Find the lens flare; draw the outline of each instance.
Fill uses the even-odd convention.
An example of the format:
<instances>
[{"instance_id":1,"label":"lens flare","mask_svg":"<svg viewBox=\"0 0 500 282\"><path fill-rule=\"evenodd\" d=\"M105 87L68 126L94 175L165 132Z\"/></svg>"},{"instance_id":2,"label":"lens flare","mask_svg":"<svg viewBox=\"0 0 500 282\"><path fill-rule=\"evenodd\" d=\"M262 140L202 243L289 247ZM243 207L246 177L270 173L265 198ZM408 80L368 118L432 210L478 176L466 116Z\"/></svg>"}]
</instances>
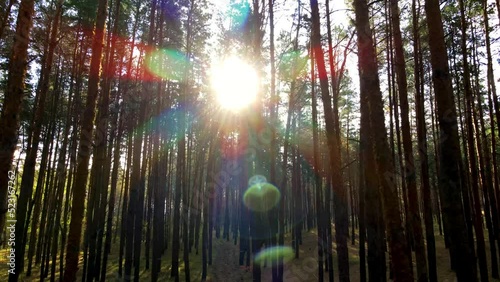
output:
<instances>
[{"instance_id":1,"label":"lens flare","mask_svg":"<svg viewBox=\"0 0 500 282\"><path fill-rule=\"evenodd\" d=\"M298 78L303 76L307 74L307 69L308 57L303 55L298 51L293 51L283 54L281 57L278 68L279 72L279 75L282 80L290 80Z\"/></svg>"},{"instance_id":2,"label":"lens flare","mask_svg":"<svg viewBox=\"0 0 500 282\"><path fill-rule=\"evenodd\" d=\"M274 185L267 183L257 183L247 189L244 194L243 199L245 205L251 210L257 212L265 212L270 210L277 205L279 201L281 196L279 191Z\"/></svg>"},{"instance_id":3,"label":"lens flare","mask_svg":"<svg viewBox=\"0 0 500 282\"><path fill-rule=\"evenodd\" d=\"M257 184L262 184L267 183L267 180L265 176L259 175L254 175L249 179L248 184L249 186L253 186Z\"/></svg>"},{"instance_id":4,"label":"lens flare","mask_svg":"<svg viewBox=\"0 0 500 282\"><path fill-rule=\"evenodd\" d=\"M182 134L179 134L179 120L183 118L184 122L185 130L189 131L194 122L194 115L197 113L191 108L186 107L182 108L169 108L162 111L159 115L155 115L134 129L134 132L143 132L147 134L158 134L165 141L162 145L165 150L174 146L182 138Z\"/></svg>"},{"instance_id":5,"label":"lens flare","mask_svg":"<svg viewBox=\"0 0 500 282\"><path fill-rule=\"evenodd\" d=\"M292 248L287 246L277 246L275 247L267 248L261 251L255 256L254 261L257 263L262 263L265 261L269 261L272 263L278 263L281 258L283 263L286 263L290 261L294 258L294 252Z\"/></svg>"},{"instance_id":6,"label":"lens flare","mask_svg":"<svg viewBox=\"0 0 500 282\"><path fill-rule=\"evenodd\" d=\"M182 52L176 50L166 49L157 49L147 54L146 59L146 66L149 71L155 75L162 78L167 79L180 81L183 80L184 73L189 67L189 61L186 57Z\"/></svg>"},{"instance_id":7,"label":"lens flare","mask_svg":"<svg viewBox=\"0 0 500 282\"><path fill-rule=\"evenodd\" d=\"M232 111L237 111L252 103L255 99L259 88L259 81L258 76L253 67L238 57L232 56L225 58L221 63L213 65L211 72L211 80L213 89L221 106Z\"/></svg>"},{"instance_id":8,"label":"lens flare","mask_svg":"<svg viewBox=\"0 0 500 282\"><path fill-rule=\"evenodd\" d=\"M247 22L250 11L250 5L248 0L242 0L244 1L238 0L234 1L231 1L228 13L227 12L227 17L230 21L230 30L234 31L241 30L242 28Z\"/></svg>"}]
</instances>

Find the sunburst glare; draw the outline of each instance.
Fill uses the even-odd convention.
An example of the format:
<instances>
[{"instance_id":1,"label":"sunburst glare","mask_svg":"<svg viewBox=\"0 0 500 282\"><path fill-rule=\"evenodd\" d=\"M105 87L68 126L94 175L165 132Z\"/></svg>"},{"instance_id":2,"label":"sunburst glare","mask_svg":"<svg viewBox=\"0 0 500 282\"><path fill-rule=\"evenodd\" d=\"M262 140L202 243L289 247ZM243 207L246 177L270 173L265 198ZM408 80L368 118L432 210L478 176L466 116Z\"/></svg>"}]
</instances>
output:
<instances>
[{"instance_id":1,"label":"sunburst glare","mask_svg":"<svg viewBox=\"0 0 500 282\"><path fill-rule=\"evenodd\" d=\"M215 92L218 102L223 108L235 111L240 110L254 101L258 90L259 80L256 71L251 65L239 58L234 56L231 56L214 65L212 69L211 78L212 87Z\"/></svg>"}]
</instances>

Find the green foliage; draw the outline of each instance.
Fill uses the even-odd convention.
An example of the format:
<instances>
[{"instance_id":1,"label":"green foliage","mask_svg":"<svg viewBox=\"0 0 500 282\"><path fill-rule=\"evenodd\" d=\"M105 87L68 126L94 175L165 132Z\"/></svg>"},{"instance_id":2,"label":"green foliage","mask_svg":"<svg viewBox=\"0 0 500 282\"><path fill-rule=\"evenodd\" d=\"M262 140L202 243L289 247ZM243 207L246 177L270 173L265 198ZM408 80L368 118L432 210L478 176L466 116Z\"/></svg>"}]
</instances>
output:
<instances>
[{"instance_id":1,"label":"green foliage","mask_svg":"<svg viewBox=\"0 0 500 282\"><path fill-rule=\"evenodd\" d=\"M89 26L93 24L96 16L97 6L99 0L67 0L64 5L69 17L81 20L83 24Z\"/></svg>"}]
</instances>

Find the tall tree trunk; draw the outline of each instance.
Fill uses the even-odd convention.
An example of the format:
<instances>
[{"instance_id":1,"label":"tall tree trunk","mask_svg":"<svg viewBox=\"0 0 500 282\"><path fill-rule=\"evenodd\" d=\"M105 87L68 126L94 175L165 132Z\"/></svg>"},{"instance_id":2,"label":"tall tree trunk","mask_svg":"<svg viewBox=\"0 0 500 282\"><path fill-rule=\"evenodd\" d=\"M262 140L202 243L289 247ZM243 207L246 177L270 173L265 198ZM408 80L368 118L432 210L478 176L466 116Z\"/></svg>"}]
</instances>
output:
<instances>
[{"instance_id":1,"label":"tall tree trunk","mask_svg":"<svg viewBox=\"0 0 500 282\"><path fill-rule=\"evenodd\" d=\"M124 178L123 187L124 193L122 202L121 215L120 237L119 248L118 271L119 277L122 277L123 260L123 256L126 255L126 248L125 250L127 239L128 216L129 204L129 198L130 180L132 161L133 150L132 147L132 129L128 132L127 145L127 152L125 174Z\"/></svg>"},{"instance_id":2,"label":"tall tree trunk","mask_svg":"<svg viewBox=\"0 0 500 282\"><path fill-rule=\"evenodd\" d=\"M318 263L318 281L323 281L324 272L323 265L324 260L323 255L324 244L323 239L323 204L322 185L320 161L319 149L318 122L317 104L315 87L316 81L314 50L311 43L310 53L311 63L311 85L312 117L313 146L314 165L315 195L316 215L317 219Z\"/></svg>"},{"instance_id":3,"label":"tall tree trunk","mask_svg":"<svg viewBox=\"0 0 500 282\"><path fill-rule=\"evenodd\" d=\"M413 234L415 246L417 269L417 281L424 282L428 280L428 273L424 240L420 215L419 201L416 184L416 169L414 161L413 146L411 138L409 114L407 77L406 68L400 24L398 0L390 0L391 11L392 31L395 53L395 69L397 76L397 82L398 86L401 111L403 145L404 147L404 174L408 191L409 213L407 214L410 228L409 232Z\"/></svg>"},{"instance_id":4,"label":"tall tree trunk","mask_svg":"<svg viewBox=\"0 0 500 282\"><path fill-rule=\"evenodd\" d=\"M275 159L277 158L277 141L276 126L278 121L277 118L277 108L278 104L276 92L276 73L275 50L275 33L274 10L274 0L268 0L269 18L270 63L271 70L270 73L270 117L271 139L269 151L269 160L270 164L269 179L270 183L277 186L276 163ZM274 246L278 244L279 222L279 206L276 206L270 213L269 219L272 225L271 228L271 245ZM279 278L279 274L278 272L279 268L277 260L272 260L272 282L278 282Z\"/></svg>"},{"instance_id":5,"label":"tall tree trunk","mask_svg":"<svg viewBox=\"0 0 500 282\"><path fill-rule=\"evenodd\" d=\"M467 128L468 124L466 119L467 108L467 99L462 99L463 103L461 105L460 95L457 95L458 101L458 111L460 127L460 135L462 138L462 148L464 153L463 156L463 162L459 163L461 178L465 185L462 185L462 192L464 212L467 228L469 244L472 253L475 253L474 245L473 222L473 210L472 212L473 201L471 201L471 177L468 152L467 148L468 144L466 137ZM461 81L457 79L461 76L461 74L456 61L457 53L455 50L456 45L452 45L452 62L454 74L453 77L458 89ZM445 246L449 249L449 239L445 231ZM454 267L454 261L455 257L451 256L451 260L452 270ZM463 111L466 112L464 115Z\"/></svg>"},{"instance_id":6,"label":"tall tree trunk","mask_svg":"<svg viewBox=\"0 0 500 282\"><path fill-rule=\"evenodd\" d=\"M383 207L389 243L389 247L394 274L394 281L413 281L412 268L406 255L407 245L401 220L396 187L387 173L393 170L389 157L390 155L384 123L383 104L380 89L375 49L373 45L372 34L369 22L368 11L368 6L366 0L356 0L354 4L356 19L356 27L358 39L358 53L360 80L360 88L361 104L366 103L368 112L361 113L364 115L368 115L371 122L370 126L372 147L377 165L377 175L379 180L383 202Z\"/></svg>"},{"instance_id":7,"label":"tall tree trunk","mask_svg":"<svg viewBox=\"0 0 500 282\"><path fill-rule=\"evenodd\" d=\"M109 206L106 223L106 239L104 243L104 250L101 269L100 280L104 281L106 277L108 257L111 251L111 243L113 224L113 217L115 216L115 206L116 190L118 183L118 173L120 166L120 151L122 139L123 129L123 113L124 111L122 107L119 113L116 114L117 117L115 121L115 125L117 122L117 134L113 150L113 166L111 174L111 186L109 202ZM117 227L119 222L117 217L116 223ZM116 209L118 211L120 209Z\"/></svg>"},{"instance_id":8,"label":"tall tree trunk","mask_svg":"<svg viewBox=\"0 0 500 282\"><path fill-rule=\"evenodd\" d=\"M116 35L118 32L118 19L120 8L120 0L115 3L116 6L114 14L115 21L112 29L108 35L108 44L107 48L108 54L106 62L103 67L105 73L110 75L103 80L102 87L96 120L96 129L94 137L94 154L91 175L92 191L90 193L95 194L88 199L93 199L93 203L88 203L87 210L89 217L87 223L87 228L86 235L89 242L89 252L87 269L86 273L87 281L91 282L94 278L98 278L100 274L100 266L102 243L105 226L105 217L108 193L108 187L111 164L110 156L108 152L112 151L113 144L112 140L108 143L108 124L112 122L109 114L110 94L111 83L115 73L116 64L115 59ZM109 143L109 149L107 148Z\"/></svg>"},{"instance_id":9,"label":"tall tree trunk","mask_svg":"<svg viewBox=\"0 0 500 282\"><path fill-rule=\"evenodd\" d=\"M360 268L360 282L367 282L366 271L366 253L365 249L366 243L366 214L365 209L366 190L367 186L365 174L366 169L365 168L366 164L364 156L365 152L368 149L366 143L360 143L358 148L359 166L359 175L358 198L358 203L359 211L358 209L359 225L359 246ZM384 278L386 274L385 265L385 254L382 250L380 255L383 255L383 260L381 264L383 266L381 270L382 274L379 279ZM360 137L362 137L361 132L365 126L361 124L360 133ZM374 279L373 281L378 281Z\"/></svg>"},{"instance_id":10,"label":"tall tree trunk","mask_svg":"<svg viewBox=\"0 0 500 282\"><path fill-rule=\"evenodd\" d=\"M467 229L464 217L464 209L461 198L462 185L466 184L461 180L458 164L461 160L457 126L456 106L454 101L445 42L439 2L435 0L425 0L425 9L429 35L429 43L435 95L440 132L439 149L439 161L440 165L439 176L439 187L442 192L441 204L447 227L446 233L449 235L451 256L455 257L455 267L458 281L477 281L476 268L474 261L474 256L468 243Z\"/></svg>"},{"instance_id":11,"label":"tall tree trunk","mask_svg":"<svg viewBox=\"0 0 500 282\"><path fill-rule=\"evenodd\" d=\"M477 251L481 280L483 282L487 282L489 279L485 247L483 225L481 202L482 202L479 192L479 180L476 147L474 141L476 139L475 134L477 130L475 127L473 120L473 110L474 112L473 97L469 65L468 61L467 38L467 25L463 0L459 0L460 13L461 17L461 29L462 33L461 40L463 71L464 90L465 94L466 106L467 138L469 160L471 175L472 193L473 199L474 217L473 221L477 245Z\"/></svg>"},{"instance_id":12,"label":"tall tree trunk","mask_svg":"<svg viewBox=\"0 0 500 282\"><path fill-rule=\"evenodd\" d=\"M73 189L73 193L70 228L68 235L66 262L64 274L64 281L75 281L78 268L78 263L84 206L85 196L87 184L88 166L91 150L93 128L95 113L95 105L97 100L98 88L101 66L101 59L103 47L104 32L107 10L107 0L99 0L98 4L94 38L92 44L92 54L88 84L87 100L85 110L82 121L82 129L79 137L80 141L78 152L78 161Z\"/></svg>"},{"instance_id":13,"label":"tall tree trunk","mask_svg":"<svg viewBox=\"0 0 500 282\"><path fill-rule=\"evenodd\" d=\"M432 206L430 180L427 147L427 139L425 119L424 98L422 88L423 82L422 56L420 46L420 28L418 15L420 7L417 8L417 0L412 0L412 17L414 61L415 87L415 105L418 147L418 151L420 162L420 177L422 196L426 238L429 278L429 282L437 282L437 273L434 228L432 214Z\"/></svg>"},{"instance_id":14,"label":"tall tree trunk","mask_svg":"<svg viewBox=\"0 0 500 282\"><path fill-rule=\"evenodd\" d=\"M34 12L34 0L22 0L20 4L16 26L16 31L8 66L8 73L7 82L1 115L0 116L0 230L4 230L7 215L10 222L14 222L14 214L7 214L7 197L8 193L15 193L14 187L10 183L15 180L11 172L11 167L18 138L17 134L20 122L19 118L24 94L26 73L28 66L28 48ZM17 281L18 275L9 275L9 281Z\"/></svg>"},{"instance_id":15,"label":"tall tree trunk","mask_svg":"<svg viewBox=\"0 0 500 282\"><path fill-rule=\"evenodd\" d=\"M385 237L385 233L382 202L376 171L376 165L370 141L371 127L368 114L361 114L360 142L360 155L361 163L360 194L360 214L364 215L363 225L366 222L366 228L361 229L360 223L360 242L361 240L361 235L366 236L368 247L367 259L368 267L368 281L378 281L383 282L387 280L386 273ZM361 113L367 113L369 109L367 103L361 103L360 108ZM362 212L364 210L370 212Z\"/></svg>"},{"instance_id":16,"label":"tall tree trunk","mask_svg":"<svg viewBox=\"0 0 500 282\"><path fill-rule=\"evenodd\" d=\"M403 147L402 149L403 143L401 139L401 133L399 103L397 88L396 79L395 60L396 62L394 51L395 40L388 40L387 51L388 86L389 97L392 97L392 101L390 101L390 106L393 110L395 127L397 153L397 157L392 160L396 169L399 165L400 170L394 181L396 189L401 188L401 196L403 204L403 208L404 228L409 231L411 228L409 217L410 214L409 209L408 188L406 180L406 172L404 168ZM393 39L393 26L390 22L389 18L393 19L391 5L388 5L386 0L386 31L389 37ZM408 243L407 255L411 265L413 260L411 252L414 247L413 241L413 236L412 232L406 232L406 239ZM373 38L376 38L375 29L373 30ZM390 278L392 278L392 267L390 270L391 275Z\"/></svg>"},{"instance_id":17,"label":"tall tree trunk","mask_svg":"<svg viewBox=\"0 0 500 282\"><path fill-rule=\"evenodd\" d=\"M61 220L63 212L63 207L64 199L63 199L66 181L67 171L69 160L67 157L69 143L71 123L71 117L74 112L75 96L72 88L73 84L71 84L69 92L68 103L66 115L66 121L64 126L63 135L64 137L58 162L56 175L57 177L57 193L58 193L56 201L59 203L57 207L55 222L57 226L54 230L53 238L54 238L52 249L52 257L51 282L56 280L57 255L59 246L58 238L59 232L63 232L61 225ZM64 246L61 246L60 251L64 251ZM70 191L66 191L67 194ZM62 241L62 235L61 237L61 243Z\"/></svg>"},{"instance_id":18,"label":"tall tree trunk","mask_svg":"<svg viewBox=\"0 0 500 282\"><path fill-rule=\"evenodd\" d=\"M326 15L327 27L328 49L328 54L330 69L333 103L329 93L324 93L325 88L321 88L321 92L324 110L325 113L332 113L331 117L326 118L331 114L325 114L325 120L327 136L327 140L330 148L330 161L332 168L332 183L334 195L335 231L335 237L337 245L339 276L340 281L349 281L349 255L347 245L347 241L349 237L349 222L347 188L344 183L341 170L342 164L340 134L339 103L340 86L343 70L337 72L334 61L330 15L330 0L326 0ZM320 69L318 69L320 76L320 82L322 74ZM319 43L313 48L319 48ZM328 96L328 103L325 102Z\"/></svg>"},{"instance_id":19,"label":"tall tree trunk","mask_svg":"<svg viewBox=\"0 0 500 282\"><path fill-rule=\"evenodd\" d=\"M135 121L134 117L130 123L126 123L124 130L128 131L126 166L124 184L124 193L122 202L121 215L120 240L119 245L118 273L119 277L122 277L123 260L123 255L127 256L125 248L127 245L127 240L133 240L127 237L128 232L127 230L129 222L128 219L128 215L130 200L129 191L131 190L130 186L131 170L133 154L133 138L134 132L133 128ZM133 28L132 35L131 50L133 50L135 46L135 36L138 28L140 8L139 2L135 8L135 17L136 19ZM134 106L131 95L134 95L129 93L128 84L125 84L124 93L123 93L125 105L129 105ZM127 65L126 76L128 77L132 77L132 70L133 52L130 52ZM132 116L132 109L130 112L126 111L123 120L127 120L127 117Z\"/></svg>"},{"instance_id":20,"label":"tall tree trunk","mask_svg":"<svg viewBox=\"0 0 500 282\"><path fill-rule=\"evenodd\" d=\"M215 149L214 140L210 140L208 145L209 147L208 151L207 170L205 181L204 189L203 193L205 201L203 203L203 216L202 239L202 281L206 281L207 276L208 260L208 245L209 219L210 214L209 209L210 208L209 201L214 183L210 177L213 176L214 171L215 155L216 155L214 149ZM240 265L242 265L241 252L240 250ZM215 132L212 128L209 133Z\"/></svg>"},{"instance_id":21,"label":"tall tree trunk","mask_svg":"<svg viewBox=\"0 0 500 282\"><path fill-rule=\"evenodd\" d=\"M484 117L483 104L484 99L480 89L481 88L478 68L480 64L479 62L478 49L478 42L476 39L476 28L472 26L472 58L473 67L476 71L473 72L474 76L473 83L474 93L477 100L477 106L474 112L474 117L475 127L479 129L482 138L476 138L477 150L478 157L480 161L479 165L480 169L480 174L483 185L483 195L485 207L484 212L488 233L490 245L490 256L492 276L494 278L499 278L498 260L496 244L495 244L497 232L494 230L498 230L499 226L498 218L499 214L497 205L495 199L493 183L494 177L491 158L486 126ZM494 130L492 130L492 134L494 134Z\"/></svg>"},{"instance_id":22,"label":"tall tree trunk","mask_svg":"<svg viewBox=\"0 0 500 282\"><path fill-rule=\"evenodd\" d=\"M179 153L177 157L182 157L182 165L177 167L177 169L182 169L182 193L183 215L182 213L183 225L182 227L183 231L183 259L184 265L185 281L189 282L191 278L190 275L189 248L189 230L188 226L189 222L189 186L188 176L190 175L188 170L189 164L185 162L189 157L185 156L184 143L182 149L182 154ZM192 37L193 13L196 5L194 0L190 0L189 6L187 22L186 45L186 53L188 58L192 56ZM187 66L183 69L185 80L184 79L185 87L184 94L179 105L183 106L191 102L190 99L191 92L190 79L191 69ZM182 136L181 142L185 142L186 120L188 119L188 113L183 113L180 120L181 123L180 128ZM189 147L187 152L190 152Z\"/></svg>"},{"instance_id":23,"label":"tall tree trunk","mask_svg":"<svg viewBox=\"0 0 500 282\"><path fill-rule=\"evenodd\" d=\"M493 104L490 98L492 94L494 98L494 105L497 123L496 123L498 132L500 131L500 127L497 126L500 124L500 109L498 105L497 97L496 92L496 86L492 60L491 48L490 29L488 19L487 2L483 2L483 18L485 33L485 39L487 54L487 79L489 103ZM495 145L496 144L495 129L495 125L493 121L493 108L494 107L490 106L490 116L492 131L492 145L493 155L495 192L497 201L497 207L500 207L500 187L499 183L500 181L498 169L497 164L496 151L497 149ZM500 244L500 230L497 230L498 238ZM499 10L499 21L500 19L500 8ZM497 5L499 2L497 0ZM499 250L500 252L500 245Z\"/></svg>"},{"instance_id":24,"label":"tall tree trunk","mask_svg":"<svg viewBox=\"0 0 500 282\"><path fill-rule=\"evenodd\" d=\"M175 281L179 281L179 275L178 271L179 263L180 239L180 205L182 192L184 183L183 182L184 159L185 157L185 127L184 129L185 117L183 113L178 122L180 127L177 134L178 142L177 141L178 149L177 147L178 152L176 158L176 168L174 201L173 228L172 251L172 262L171 277L175 277Z\"/></svg>"},{"instance_id":25,"label":"tall tree trunk","mask_svg":"<svg viewBox=\"0 0 500 282\"><path fill-rule=\"evenodd\" d=\"M77 160L76 156L77 152L77 144L78 130L74 130L70 136L70 143L69 154L70 166L66 183L66 193L64 202L63 219L63 225L61 235L61 242L59 260L59 279L62 280L64 276L65 249L67 240L68 220L70 199L72 194L72 188ZM72 110L71 128L77 129L81 114L79 107L81 107L81 90L82 80L81 69L83 65L86 52L84 52L84 44L80 44L75 46L73 54L73 59L74 63L72 67L71 81L73 82L70 87L70 90L72 86L75 90L75 101ZM80 30L79 28L76 34L76 39L80 38Z\"/></svg>"},{"instance_id":26,"label":"tall tree trunk","mask_svg":"<svg viewBox=\"0 0 500 282\"><path fill-rule=\"evenodd\" d=\"M339 272L339 277L340 281L349 281L349 268L347 243L348 235L347 193L342 184L340 166L340 143L338 139L339 134L338 121L336 124L329 90L327 73L321 44L320 21L318 4L317 0L310 0L311 7L312 27L312 42L320 81L321 95L324 107L326 129L327 141L330 154L329 162L331 174L329 174L335 195L335 217L336 239L338 256Z\"/></svg>"},{"instance_id":27,"label":"tall tree trunk","mask_svg":"<svg viewBox=\"0 0 500 282\"><path fill-rule=\"evenodd\" d=\"M490 29L488 20L487 3L483 2L483 19L485 31L485 40L487 52L487 78L488 100L489 114L491 130L491 148L493 172L493 185L491 193L490 200L496 206L497 212L500 208L500 177L497 164L497 146L496 148L497 140L493 114L493 103L491 97L492 93L496 93L496 87L493 69L491 51ZM494 231L498 245L498 258L500 258L500 215L496 212L493 211L492 216L494 228ZM496 110L497 116L497 125L498 123L500 112ZM498 278L493 271L493 273L493 278ZM496 130L500 130L499 126Z\"/></svg>"}]
</instances>

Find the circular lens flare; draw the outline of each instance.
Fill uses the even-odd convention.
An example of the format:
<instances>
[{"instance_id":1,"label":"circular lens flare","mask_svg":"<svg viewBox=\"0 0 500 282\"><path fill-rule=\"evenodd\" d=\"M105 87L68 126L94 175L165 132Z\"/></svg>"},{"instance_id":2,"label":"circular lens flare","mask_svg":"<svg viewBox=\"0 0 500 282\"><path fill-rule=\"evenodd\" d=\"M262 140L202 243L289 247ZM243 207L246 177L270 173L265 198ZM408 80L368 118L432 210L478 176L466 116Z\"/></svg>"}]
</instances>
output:
<instances>
[{"instance_id":1,"label":"circular lens flare","mask_svg":"<svg viewBox=\"0 0 500 282\"><path fill-rule=\"evenodd\" d=\"M272 263L278 263L280 259L281 259L283 263L286 263L290 261L294 258L294 252L292 248L287 246L275 246L277 247L273 247L265 249L261 251L255 256L254 261L258 263L262 263L265 261L269 261Z\"/></svg>"},{"instance_id":2,"label":"circular lens flare","mask_svg":"<svg viewBox=\"0 0 500 282\"><path fill-rule=\"evenodd\" d=\"M211 80L213 89L215 91L218 102L222 107L230 110L237 111L252 103L255 99L259 88L259 80L256 72L253 67L239 58L232 56L227 58L212 68Z\"/></svg>"},{"instance_id":3,"label":"circular lens flare","mask_svg":"<svg viewBox=\"0 0 500 282\"><path fill-rule=\"evenodd\" d=\"M247 189L244 194L243 199L245 205L251 210L257 212L265 212L270 210L277 205L280 199L281 195L278 189L274 185L267 183L256 183Z\"/></svg>"}]
</instances>

